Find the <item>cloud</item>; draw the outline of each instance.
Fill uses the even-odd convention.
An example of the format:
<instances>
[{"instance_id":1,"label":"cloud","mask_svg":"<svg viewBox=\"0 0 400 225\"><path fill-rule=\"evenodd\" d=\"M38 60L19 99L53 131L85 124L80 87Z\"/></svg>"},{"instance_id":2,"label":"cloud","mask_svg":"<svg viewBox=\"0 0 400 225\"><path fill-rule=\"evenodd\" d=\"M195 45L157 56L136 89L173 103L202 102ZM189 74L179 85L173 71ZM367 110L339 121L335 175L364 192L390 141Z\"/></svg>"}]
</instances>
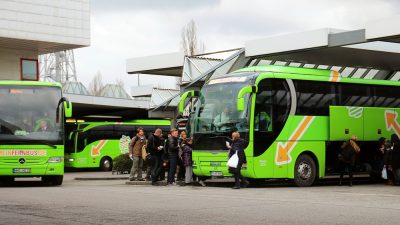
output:
<instances>
[{"instance_id":1,"label":"cloud","mask_svg":"<svg viewBox=\"0 0 400 225\"><path fill-rule=\"evenodd\" d=\"M180 49L181 33L182 28L193 18L198 28L198 37L205 43L206 51L222 50L244 46L245 41L283 33L287 33L329 27L343 29L360 29L369 21L389 17L399 12L400 2L395 0L335 0L298 0L294 1L284 0L277 1L273 0L223 0L215 1L211 0L201 1L191 0L165 1L161 0L151 1L136 1L120 0L116 1L94 0L91 4L91 47L75 50L78 78L87 84L98 70L103 74L103 80L107 82L114 82L115 78L119 77L124 79L128 90L137 83L135 75L126 75L125 64L127 58L137 57L178 51ZM149 83L169 87L174 87L174 78L165 78L141 76L142 83Z\"/></svg>"},{"instance_id":2,"label":"cloud","mask_svg":"<svg viewBox=\"0 0 400 225\"><path fill-rule=\"evenodd\" d=\"M218 0L171 0L173 1L165 0L118 0L114 1L106 0L91 0L92 10L95 12L114 12L129 11L133 12L143 10L148 10L152 11L157 10L173 10L171 11L185 10L195 8L210 7L218 5L220 1Z\"/></svg>"}]
</instances>

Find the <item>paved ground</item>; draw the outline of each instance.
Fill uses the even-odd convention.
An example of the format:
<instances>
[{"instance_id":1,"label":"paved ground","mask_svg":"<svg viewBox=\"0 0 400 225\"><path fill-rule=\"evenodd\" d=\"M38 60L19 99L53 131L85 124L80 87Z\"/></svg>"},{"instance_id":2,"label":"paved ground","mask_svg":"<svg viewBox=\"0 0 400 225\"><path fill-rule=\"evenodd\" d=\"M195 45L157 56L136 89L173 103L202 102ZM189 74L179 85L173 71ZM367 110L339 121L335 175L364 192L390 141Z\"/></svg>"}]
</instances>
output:
<instances>
[{"instance_id":1,"label":"paved ground","mask_svg":"<svg viewBox=\"0 0 400 225\"><path fill-rule=\"evenodd\" d=\"M208 187L197 186L193 187L162 187L126 185L124 180L86 181L75 180L74 177L91 176L102 176L102 173L68 173L62 187L47 187L34 182L23 182L14 187L0 187L0 224L142 224L399 224L400 218L400 187L387 186L382 184L373 184L357 183L352 187L343 186L339 187L328 182L318 186L309 188L301 188L293 187L289 184L269 183L265 186L236 190L230 189L231 183L209 183Z\"/></svg>"}]
</instances>

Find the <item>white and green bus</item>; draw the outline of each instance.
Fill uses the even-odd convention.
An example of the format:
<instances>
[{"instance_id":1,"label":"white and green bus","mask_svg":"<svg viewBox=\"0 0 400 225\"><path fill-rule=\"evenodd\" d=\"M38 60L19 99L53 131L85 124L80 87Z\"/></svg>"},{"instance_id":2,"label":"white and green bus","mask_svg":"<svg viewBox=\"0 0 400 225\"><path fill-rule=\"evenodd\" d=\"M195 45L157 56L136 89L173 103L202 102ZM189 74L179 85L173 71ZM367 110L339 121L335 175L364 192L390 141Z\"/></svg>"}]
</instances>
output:
<instances>
[{"instance_id":1,"label":"white and green bus","mask_svg":"<svg viewBox=\"0 0 400 225\"><path fill-rule=\"evenodd\" d=\"M400 135L400 124L398 117L400 110L400 82L396 81L344 78L336 71L268 65L245 68L235 72L207 81L199 92L189 91L182 94L179 109L183 113L185 99L196 97L197 101L190 120L191 134L194 138L193 159L193 171L198 176L231 176L226 165L227 159L226 137L230 136L232 131L238 131L247 143L245 150L247 165L242 168L242 175L254 179L293 179L298 186L310 186L319 178L338 174L339 170L338 154L342 143L353 135L357 136L361 149L356 166L356 172L365 173L380 172L377 160L378 149L377 140L382 137L389 138L393 133ZM221 113L225 113L222 122Z\"/></svg>"},{"instance_id":2,"label":"white and green bus","mask_svg":"<svg viewBox=\"0 0 400 225\"><path fill-rule=\"evenodd\" d=\"M53 83L31 81L0 81L0 180L4 182L14 181L15 177L41 177L43 181L51 183L55 185L61 185L63 181L64 167L64 137L63 133L64 117L70 117L72 113L72 105L62 95L61 85Z\"/></svg>"},{"instance_id":3,"label":"white and green bus","mask_svg":"<svg viewBox=\"0 0 400 225\"><path fill-rule=\"evenodd\" d=\"M171 129L171 120L153 120L143 119L141 120L134 120L126 122L87 122L77 123L77 129L71 132L66 143L65 162L65 166L69 168L99 168L104 171L108 171L112 169L112 160L116 157L122 154L128 153L128 149L130 141L136 134L139 127L144 129L146 136L155 131L156 128L162 128L164 135Z\"/></svg>"}]
</instances>

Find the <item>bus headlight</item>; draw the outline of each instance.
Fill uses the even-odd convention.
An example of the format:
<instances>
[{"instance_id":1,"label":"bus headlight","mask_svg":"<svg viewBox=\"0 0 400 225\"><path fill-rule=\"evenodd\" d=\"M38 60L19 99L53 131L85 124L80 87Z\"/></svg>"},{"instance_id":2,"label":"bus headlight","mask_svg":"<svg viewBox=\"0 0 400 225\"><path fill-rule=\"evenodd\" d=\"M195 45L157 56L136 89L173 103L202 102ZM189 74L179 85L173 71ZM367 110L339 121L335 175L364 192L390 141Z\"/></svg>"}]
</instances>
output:
<instances>
[{"instance_id":1,"label":"bus headlight","mask_svg":"<svg viewBox=\"0 0 400 225\"><path fill-rule=\"evenodd\" d=\"M63 162L63 157L56 157L58 156L49 158L48 163L58 163Z\"/></svg>"},{"instance_id":2,"label":"bus headlight","mask_svg":"<svg viewBox=\"0 0 400 225\"><path fill-rule=\"evenodd\" d=\"M69 162L73 162L75 160L73 158L69 158L68 160Z\"/></svg>"}]
</instances>

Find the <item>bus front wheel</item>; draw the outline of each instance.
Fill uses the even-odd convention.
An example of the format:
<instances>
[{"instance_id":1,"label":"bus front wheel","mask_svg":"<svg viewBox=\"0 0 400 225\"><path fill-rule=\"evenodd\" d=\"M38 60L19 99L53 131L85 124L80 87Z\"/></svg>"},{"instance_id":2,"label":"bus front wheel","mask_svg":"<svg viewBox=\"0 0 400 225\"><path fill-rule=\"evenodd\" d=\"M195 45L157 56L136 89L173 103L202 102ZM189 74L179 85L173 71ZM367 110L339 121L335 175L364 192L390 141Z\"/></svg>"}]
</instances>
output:
<instances>
[{"instance_id":1,"label":"bus front wheel","mask_svg":"<svg viewBox=\"0 0 400 225\"><path fill-rule=\"evenodd\" d=\"M100 169L103 171L111 171L112 167L112 160L108 157L103 157L100 162Z\"/></svg>"},{"instance_id":2,"label":"bus front wheel","mask_svg":"<svg viewBox=\"0 0 400 225\"><path fill-rule=\"evenodd\" d=\"M297 186L302 187L306 187L311 186L314 182L316 178L316 166L314 160L310 156L306 154L302 154L297 158L294 170L294 182Z\"/></svg>"}]
</instances>

